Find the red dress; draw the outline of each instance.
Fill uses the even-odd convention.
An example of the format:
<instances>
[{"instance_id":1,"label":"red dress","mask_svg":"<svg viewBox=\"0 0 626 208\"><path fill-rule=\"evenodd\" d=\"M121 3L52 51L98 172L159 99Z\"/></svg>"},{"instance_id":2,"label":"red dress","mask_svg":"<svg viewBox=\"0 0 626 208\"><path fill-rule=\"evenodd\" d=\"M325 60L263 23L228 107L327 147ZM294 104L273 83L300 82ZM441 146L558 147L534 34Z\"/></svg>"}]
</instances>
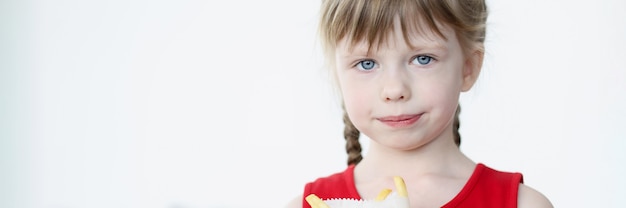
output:
<instances>
[{"instance_id":1,"label":"red dress","mask_svg":"<svg viewBox=\"0 0 626 208\"><path fill-rule=\"evenodd\" d=\"M480 163L479 163L469 179L460 192L450 201L441 207L447 208L454 207L468 207L477 208L475 207L487 208L491 207L498 208L512 208L517 207L518 185L523 182L522 174L518 173L503 172L492 169ZM306 184L303 196L303 208L311 208L304 198L310 194L315 194L322 199L335 198L346 198L361 199L356 189L354 181L354 165L350 165L345 171L321 178Z\"/></svg>"}]
</instances>

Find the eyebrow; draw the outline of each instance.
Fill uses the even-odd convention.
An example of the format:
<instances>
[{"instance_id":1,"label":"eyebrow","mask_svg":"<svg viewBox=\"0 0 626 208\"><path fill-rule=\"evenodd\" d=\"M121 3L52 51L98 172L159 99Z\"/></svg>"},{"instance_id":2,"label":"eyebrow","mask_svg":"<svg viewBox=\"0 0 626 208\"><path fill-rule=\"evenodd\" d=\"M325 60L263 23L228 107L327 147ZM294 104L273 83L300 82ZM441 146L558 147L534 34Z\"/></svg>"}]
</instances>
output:
<instances>
[{"instance_id":1,"label":"eyebrow","mask_svg":"<svg viewBox=\"0 0 626 208\"><path fill-rule=\"evenodd\" d=\"M412 40L414 41L409 41L411 50L415 51L419 51L425 49L430 49L437 50L446 51L448 50L447 41L444 42L440 41L433 40L429 41L419 40L420 41Z\"/></svg>"},{"instance_id":2,"label":"eyebrow","mask_svg":"<svg viewBox=\"0 0 626 208\"><path fill-rule=\"evenodd\" d=\"M435 36L430 36L426 37L422 36L416 37L407 37L410 39L396 40L402 42L396 44L407 44L411 52L419 52L427 50L447 53L449 47L448 45L449 39L442 38ZM346 44L347 48L339 53L339 57L344 58L360 57L364 56L366 57L376 53L379 47L386 47L393 50L394 47L387 47L391 44L395 44L397 43L389 43L387 40L383 43L367 43L367 41L358 41L354 42L345 40L342 44Z\"/></svg>"},{"instance_id":3,"label":"eyebrow","mask_svg":"<svg viewBox=\"0 0 626 208\"><path fill-rule=\"evenodd\" d=\"M337 51L336 54L338 58L346 58L365 57L369 56L373 53L371 52L373 51L369 50L369 45L360 43L358 43L353 45L349 45L341 50Z\"/></svg>"},{"instance_id":4,"label":"eyebrow","mask_svg":"<svg viewBox=\"0 0 626 208\"><path fill-rule=\"evenodd\" d=\"M358 44L351 47L351 51L349 48L338 53L341 58L349 58L354 57L369 56L374 53L377 53L375 48L370 49L364 44ZM432 50L440 52L447 52L448 48L446 44L442 44L438 42L437 43L425 44L412 44L409 49L410 51L415 52L420 52L426 50Z\"/></svg>"}]
</instances>

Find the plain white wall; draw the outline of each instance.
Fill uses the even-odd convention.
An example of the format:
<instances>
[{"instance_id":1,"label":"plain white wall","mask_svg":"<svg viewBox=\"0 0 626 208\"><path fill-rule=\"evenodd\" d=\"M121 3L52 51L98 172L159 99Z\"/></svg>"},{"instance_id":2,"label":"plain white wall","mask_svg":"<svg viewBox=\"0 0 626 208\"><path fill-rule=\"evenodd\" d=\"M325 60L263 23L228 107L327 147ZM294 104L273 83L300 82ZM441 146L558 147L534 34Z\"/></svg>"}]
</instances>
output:
<instances>
[{"instance_id":1,"label":"plain white wall","mask_svg":"<svg viewBox=\"0 0 626 208\"><path fill-rule=\"evenodd\" d=\"M30 1L1 1L0 9L0 208L181 207L279 207L301 192L305 182L344 169L346 157L343 148L341 113L330 83L323 69L315 35L318 1L177 1L117 0L111 1L34 0ZM558 207L621 207L626 205L626 169L626 108L626 2L617 0L587 1L536 1L488 1L491 13L488 23L487 56L479 83L472 91L462 96L462 150L475 160L499 169L524 173L526 183L544 193Z\"/></svg>"}]
</instances>

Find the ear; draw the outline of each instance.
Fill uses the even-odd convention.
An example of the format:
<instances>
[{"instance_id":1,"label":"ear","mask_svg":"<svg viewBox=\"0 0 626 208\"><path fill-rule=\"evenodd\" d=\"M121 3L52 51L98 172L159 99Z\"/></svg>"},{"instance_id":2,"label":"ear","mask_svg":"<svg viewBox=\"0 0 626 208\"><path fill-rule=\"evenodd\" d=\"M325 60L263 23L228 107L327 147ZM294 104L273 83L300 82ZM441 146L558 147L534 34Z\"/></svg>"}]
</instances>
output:
<instances>
[{"instance_id":1,"label":"ear","mask_svg":"<svg viewBox=\"0 0 626 208\"><path fill-rule=\"evenodd\" d=\"M463 78L462 89L461 87L462 92L465 92L471 89L474 84L477 80L481 70L483 61L484 53L482 50L475 50L466 58L463 69Z\"/></svg>"}]
</instances>

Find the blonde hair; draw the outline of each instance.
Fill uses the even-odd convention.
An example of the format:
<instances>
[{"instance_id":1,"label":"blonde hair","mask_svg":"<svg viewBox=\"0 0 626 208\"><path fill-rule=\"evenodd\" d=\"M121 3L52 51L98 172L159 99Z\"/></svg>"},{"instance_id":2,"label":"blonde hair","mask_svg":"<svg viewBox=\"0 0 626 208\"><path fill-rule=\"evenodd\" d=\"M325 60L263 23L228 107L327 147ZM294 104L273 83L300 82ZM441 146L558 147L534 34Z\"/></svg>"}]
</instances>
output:
<instances>
[{"instance_id":1,"label":"blonde hair","mask_svg":"<svg viewBox=\"0 0 626 208\"><path fill-rule=\"evenodd\" d=\"M484 0L323 0L321 8L319 31L323 50L329 67L334 69L335 50L341 40L346 39L350 48L362 41L366 42L370 48L380 46L393 30L395 17L399 17L404 39L410 46L409 33L415 31L424 35L431 35L421 28L429 29L433 34L445 39L440 27L445 26L451 28L455 33L465 55L477 50L483 52L483 45L486 33L487 6ZM344 108L343 120L345 125L344 134L348 156L348 165L356 164L362 159L359 138L360 132L351 122ZM460 105L456 110L453 126L456 145L460 145L459 123Z\"/></svg>"}]
</instances>

